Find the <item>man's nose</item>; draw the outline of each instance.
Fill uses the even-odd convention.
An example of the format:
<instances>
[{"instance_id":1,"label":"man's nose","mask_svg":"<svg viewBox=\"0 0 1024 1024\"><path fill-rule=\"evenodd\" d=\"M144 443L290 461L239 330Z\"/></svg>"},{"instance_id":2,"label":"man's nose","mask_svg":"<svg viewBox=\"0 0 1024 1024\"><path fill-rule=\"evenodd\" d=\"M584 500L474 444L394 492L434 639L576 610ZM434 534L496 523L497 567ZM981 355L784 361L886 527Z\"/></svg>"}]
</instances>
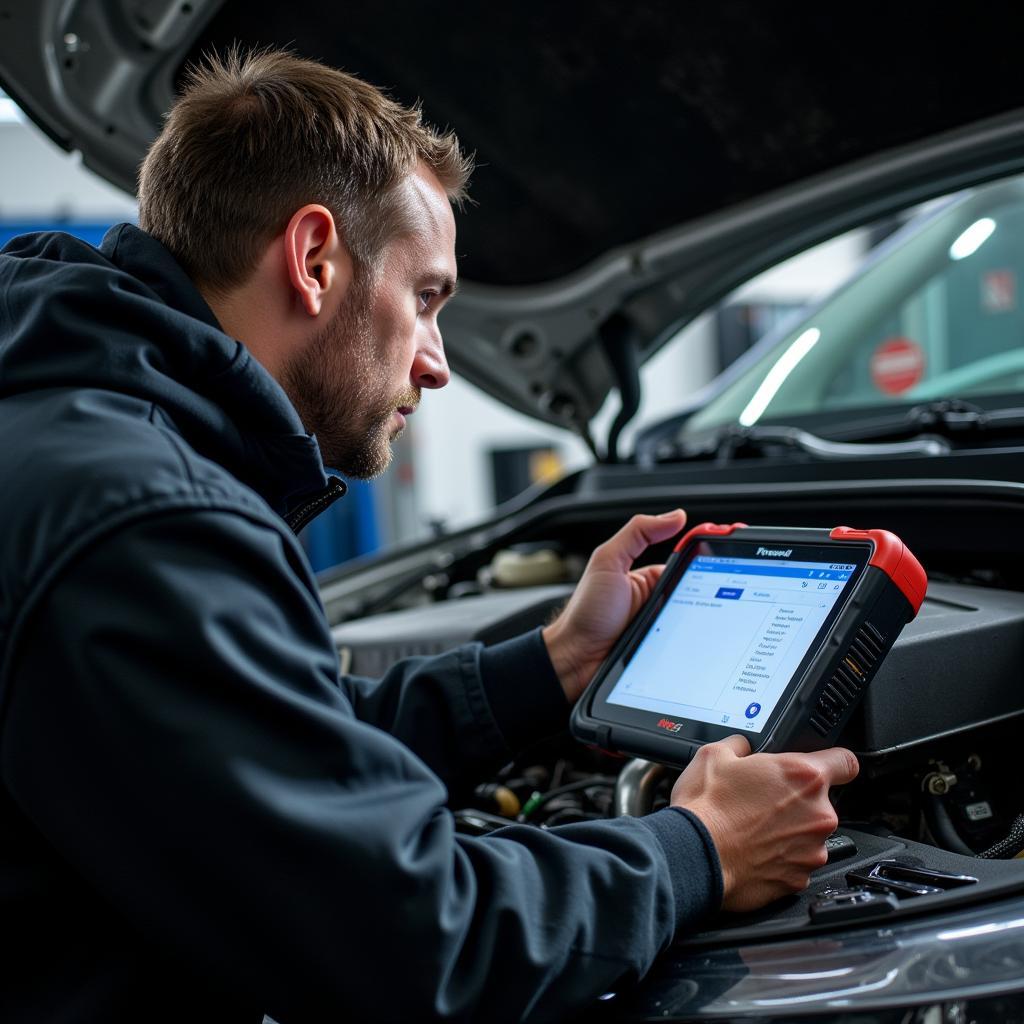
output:
<instances>
[{"instance_id":1,"label":"man's nose","mask_svg":"<svg viewBox=\"0 0 1024 1024\"><path fill-rule=\"evenodd\" d=\"M450 372L445 356L442 338L439 331L435 331L432 337L418 347L411 374L411 383L419 388L438 389L447 385L450 379Z\"/></svg>"}]
</instances>

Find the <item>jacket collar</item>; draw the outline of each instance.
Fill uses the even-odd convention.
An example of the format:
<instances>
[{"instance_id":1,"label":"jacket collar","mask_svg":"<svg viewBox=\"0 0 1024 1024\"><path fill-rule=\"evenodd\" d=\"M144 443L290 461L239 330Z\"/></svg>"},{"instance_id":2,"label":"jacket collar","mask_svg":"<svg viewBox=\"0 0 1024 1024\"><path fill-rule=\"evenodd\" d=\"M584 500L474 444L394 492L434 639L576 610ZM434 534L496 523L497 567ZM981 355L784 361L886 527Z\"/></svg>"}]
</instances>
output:
<instances>
[{"instance_id":1,"label":"jacket collar","mask_svg":"<svg viewBox=\"0 0 1024 1024\"><path fill-rule=\"evenodd\" d=\"M123 223L109 230L100 249L113 265L132 277L172 312L181 328L177 342L188 350L189 379L184 382L200 400L195 402L182 401L169 411L179 428L199 450L222 464L259 493L283 516L291 517L322 495L340 496L344 489L329 485L316 439L305 432L296 412L283 390L240 342L226 336L205 299L175 259L161 243L133 225Z\"/></svg>"}]
</instances>

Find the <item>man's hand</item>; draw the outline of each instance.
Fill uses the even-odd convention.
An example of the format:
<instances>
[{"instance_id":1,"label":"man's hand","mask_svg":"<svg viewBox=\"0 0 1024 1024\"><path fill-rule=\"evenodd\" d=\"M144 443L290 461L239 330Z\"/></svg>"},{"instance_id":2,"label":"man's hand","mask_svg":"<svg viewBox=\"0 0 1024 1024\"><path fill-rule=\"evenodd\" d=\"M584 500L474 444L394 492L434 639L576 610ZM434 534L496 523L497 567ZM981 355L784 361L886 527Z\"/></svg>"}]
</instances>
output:
<instances>
[{"instance_id":1,"label":"man's hand","mask_svg":"<svg viewBox=\"0 0 1024 1024\"><path fill-rule=\"evenodd\" d=\"M671 804L693 811L709 830L718 852L724 879L723 910L743 911L756 909L779 897L807 888L811 871L827 863L824 841L835 829L839 820L828 798L829 787L850 782L860 770L854 754L842 747L811 753L752 754L744 736L736 735L702 747L672 789Z\"/></svg>"},{"instance_id":2,"label":"man's hand","mask_svg":"<svg viewBox=\"0 0 1024 1024\"><path fill-rule=\"evenodd\" d=\"M610 539L595 549L577 587L563 612L542 634L556 672L570 704L577 700L614 643L652 591L663 569L662 564L633 569L633 562L652 544L664 541L680 532L686 521L685 511L677 509L658 516L636 515Z\"/></svg>"}]
</instances>

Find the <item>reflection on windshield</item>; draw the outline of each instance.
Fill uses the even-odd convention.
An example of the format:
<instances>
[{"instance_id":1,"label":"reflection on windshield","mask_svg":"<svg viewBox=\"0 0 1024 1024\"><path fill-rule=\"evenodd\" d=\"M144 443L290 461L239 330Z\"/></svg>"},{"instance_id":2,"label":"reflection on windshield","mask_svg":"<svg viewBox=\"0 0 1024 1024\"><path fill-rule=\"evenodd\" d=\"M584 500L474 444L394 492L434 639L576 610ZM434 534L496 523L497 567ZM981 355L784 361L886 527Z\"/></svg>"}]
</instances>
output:
<instances>
[{"instance_id":1,"label":"reflection on windshield","mask_svg":"<svg viewBox=\"0 0 1024 1024\"><path fill-rule=\"evenodd\" d=\"M759 419L782 385L796 366L819 340L821 335L817 328L812 328L803 332L783 353L765 377L752 398L739 417L739 422L744 426L751 426Z\"/></svg>"},{"instance_id":2,"label":"reflection on windshield","mask_svg":"<svg viewBox=\"0 0 1024 1024\"><path fill-rule=\"evenodd\" d=\"M688 434L728 424L752 425L760 421L789 422L802 416L835 413L839 422L855 410L901 409L924 401L998 394L1010 396L1004 404L1021 405L1024 397L1024 313L1020 300L1020 282L1024 274L1024 179L1015 178L966 193L934 212L912 221L865 265L854 279L827 298L796 328L766 340L756 350L762 354L735 382L688 421L683 431Z\"/></svg>"},{"instance_id":3,"label":"reflection on windshield","mask_svg":"<svg viewBox=\"0 0 1024 1024\"><path fill-rule=\"evenodd\" d=\"M972 255L991 235L995 229L996 223L992 218L986 217L975 222L954 241L949 250L949 255L952 260L960 260Z\"/></svg>"}]
</instances>

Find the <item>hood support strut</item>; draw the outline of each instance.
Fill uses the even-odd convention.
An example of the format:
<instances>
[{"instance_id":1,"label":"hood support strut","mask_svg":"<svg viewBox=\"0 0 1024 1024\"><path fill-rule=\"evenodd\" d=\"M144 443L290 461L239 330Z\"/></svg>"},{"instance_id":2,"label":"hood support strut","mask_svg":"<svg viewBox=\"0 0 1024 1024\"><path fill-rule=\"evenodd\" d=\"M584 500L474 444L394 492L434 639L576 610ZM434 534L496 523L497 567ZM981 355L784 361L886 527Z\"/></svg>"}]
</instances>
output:
<instances>
[{"instance_id":1,"label":"hood support strut","mask_svg":"<svg viewBox=\"0 0 1024 1024\"><path fill-rule=\"evenodd\" d=\"M602 349L612 370L620 399L620 409L609 430L604 460L607 464L616 464L618 460L618 441L624 427L635 415L639 407L641 397L639 347L636 331L631 321L621 313L616 313L603 322L598 331Z\"/></svg>"}]
</instances>

